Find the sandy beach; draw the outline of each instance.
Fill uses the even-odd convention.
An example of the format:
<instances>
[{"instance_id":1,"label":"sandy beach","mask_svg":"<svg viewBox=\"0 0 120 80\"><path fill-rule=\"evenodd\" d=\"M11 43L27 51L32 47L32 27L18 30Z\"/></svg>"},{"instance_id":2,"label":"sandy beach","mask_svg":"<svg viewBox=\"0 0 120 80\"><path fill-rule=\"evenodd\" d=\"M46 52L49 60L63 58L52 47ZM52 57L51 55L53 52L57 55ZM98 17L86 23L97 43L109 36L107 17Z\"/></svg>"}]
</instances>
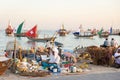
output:
<instances>
[{"instance_id":1,"label":"sandy beach","mask_svg":"<svg viewBox=\"0 0 120 80\"><path fill-rule=\"evenodd\" d=\"M105 74L114 73L120 73L120 69L115 68L111 67L109 67L94 65L90 64L89 67L89 69L84 70L84 72L79 73L75 74L77 73L66 74L68 75L64 74L60 74L56 76L57 75L52 75L44 77L37 77L25 76L21 76L17 74L15 74L11 73L8 69L3 75L0 76L0 80L40 80L38 79L43 80L41 79L46 80L44 79L49 80L50 80L51 77L51 79L52 80L52 78L56 78L55 77L57 78L53 80L58 80L56 79L61 76L62 76L62 78L66 77L66 76L70 78L74 78L72 76L76 77L75 76L77 75L78 77L78 75L82 77L82 76L94 74L102 74L107 73Z\"/></svg>"}]
</instances>

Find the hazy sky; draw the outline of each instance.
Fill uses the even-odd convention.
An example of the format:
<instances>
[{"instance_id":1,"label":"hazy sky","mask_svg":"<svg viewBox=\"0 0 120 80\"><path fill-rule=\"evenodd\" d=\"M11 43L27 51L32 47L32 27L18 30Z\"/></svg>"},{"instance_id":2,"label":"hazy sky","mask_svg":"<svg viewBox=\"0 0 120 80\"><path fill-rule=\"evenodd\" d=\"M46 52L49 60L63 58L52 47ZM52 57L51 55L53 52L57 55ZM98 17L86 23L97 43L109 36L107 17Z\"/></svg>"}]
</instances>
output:
<instances>
[{"instance_id":1,"label":"hazy sky","mask_svg":"<svg viewBox=\"0 0 120 80\"><path fill-rule=\"evenodd\" d=\"M52 29L56 30L59 29L62 24L64 24L66 29L78 29L79 25L81 24L86 28L92 28L99 27L108 28L112 26L116 27L114 28L119 28L120 26L120 0L0 0L0 28L4 29L5 28L7 27L9 20L10 20L12 26L14 27L18 27L18 26L21 22L25 20L25 23L24 28L28 29L32 27L37 24L40 30L41 29Z\"/></svg>"}]
</instances>

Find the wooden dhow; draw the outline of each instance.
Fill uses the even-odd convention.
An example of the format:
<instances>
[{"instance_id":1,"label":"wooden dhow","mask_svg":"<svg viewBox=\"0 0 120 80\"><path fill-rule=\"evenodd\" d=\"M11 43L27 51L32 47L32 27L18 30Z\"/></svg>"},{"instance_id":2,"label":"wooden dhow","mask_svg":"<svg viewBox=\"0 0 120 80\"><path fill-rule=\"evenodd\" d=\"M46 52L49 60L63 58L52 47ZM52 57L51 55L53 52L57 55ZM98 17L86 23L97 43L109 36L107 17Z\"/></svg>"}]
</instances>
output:
<instances>
[{"instance_id":1,"label":"wooden dhow","mask_svg":"<svg viewBox=\"0 0 120 80\"><path fill-rule=\"evenodd\" d=\"M37 32L37 25L34 26L34 27L26 32L25 35L28 39L33 41L42 42L53 41L57 38L53 36L51 37L45 37L39 38ZM56 35L56 34L55 33L55 35Z\"/></svg>"},{"instance_id":2,"label":"wooden dhow","mask_svg":"<svg viewBox=\"0 0 120 80\"><path fill-rule=\"evenodd\" d=\"M6 70L10 67L11 59L4 57L0 57L0 75L4 74Z\"/></svg>"},{"instance_id":3,"label":"wooden dhow","mask_svg":"<svg viewBox=\"0 0 120 80\"><path fill-rule=\"evenodd\" d=\"M68 31L65 29L63 23L61 29L58 30L59 37L60 36L64 36L70 33L70 31Z\"/></svg>"}]
</instances>

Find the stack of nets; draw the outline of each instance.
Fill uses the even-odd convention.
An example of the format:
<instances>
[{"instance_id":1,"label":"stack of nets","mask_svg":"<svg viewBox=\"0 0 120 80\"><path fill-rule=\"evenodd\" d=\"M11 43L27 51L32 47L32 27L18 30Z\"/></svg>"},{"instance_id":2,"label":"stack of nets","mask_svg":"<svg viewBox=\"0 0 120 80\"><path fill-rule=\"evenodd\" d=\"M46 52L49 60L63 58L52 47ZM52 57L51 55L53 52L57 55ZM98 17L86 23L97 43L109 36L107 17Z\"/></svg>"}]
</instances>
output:
<instances>
[{"instance_id":1,"label":"stack of nets","mask_svg":"<svg viewBox=\"0 0 120 80\"><path fill-rule=\"evenodd\" d=\"M93 61L93 64L98 65L106 65L111 66L114 62L113 53L114 55L115 48L113 47L109 47L105 48L101 47L92 46L87 48L87 52L89 52Z\"/></svg>"}]
</instances>

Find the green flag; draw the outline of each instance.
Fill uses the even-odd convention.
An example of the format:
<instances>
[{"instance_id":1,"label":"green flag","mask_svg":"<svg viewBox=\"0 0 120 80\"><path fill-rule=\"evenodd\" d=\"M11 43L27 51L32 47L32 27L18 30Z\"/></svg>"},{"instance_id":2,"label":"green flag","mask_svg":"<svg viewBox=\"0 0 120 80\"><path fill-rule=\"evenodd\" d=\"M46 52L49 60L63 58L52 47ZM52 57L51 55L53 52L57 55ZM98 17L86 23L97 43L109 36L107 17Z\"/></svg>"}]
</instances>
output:
<instances>
[{"instance_id":1,"label":"green flag","mask_svg":"<svg viewBox=\"0 0 120 80\"><path fill-rule=\"evenodd\" d=\"M103 30L103 27L98 33L98 35L101 35Z\"/></svg>"},{"instance_id":2,"label":"green flag","mask_svg":"<svg viewBox=\"0 0 120 80\"><path fill-rule=\"evenodd\" d=\"M22 29L22 27L24 23L24 21L18 26L17 30L17 34L20 34Z\"/></svg>"}]
</instances>

